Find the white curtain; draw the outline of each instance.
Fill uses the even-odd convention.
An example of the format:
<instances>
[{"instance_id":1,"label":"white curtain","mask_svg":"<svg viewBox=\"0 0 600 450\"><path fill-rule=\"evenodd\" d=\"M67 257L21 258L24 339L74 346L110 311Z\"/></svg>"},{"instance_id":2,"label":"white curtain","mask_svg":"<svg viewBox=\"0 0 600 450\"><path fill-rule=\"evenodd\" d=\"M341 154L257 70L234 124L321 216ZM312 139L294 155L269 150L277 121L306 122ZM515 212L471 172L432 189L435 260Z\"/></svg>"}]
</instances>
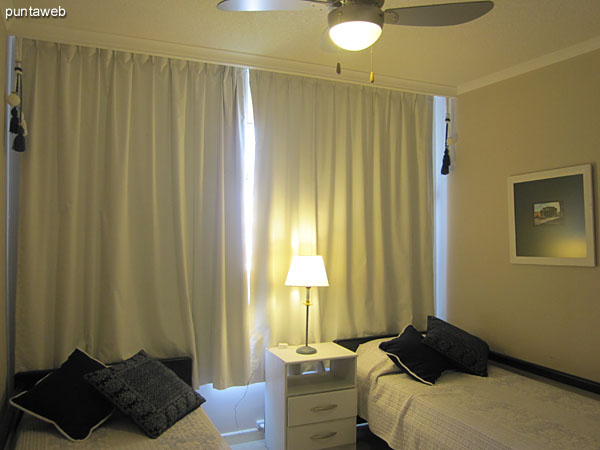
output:
<instances>
[{"instance_id":1,"label":"white curtain","mask_svg":"<svg viewBox=\"0 0 600 450\"><path fill-rule=\"evenodd\" d=\"M433 242L432 137L433 98L428 96L251 70L250 77L256 134L255 213L252 288L253 320L256 325L253 342L255 365L260 363L264 347L282 342L301 344L304 339L304 313L301 290L283 285L293 254L320 254L324 258L330 286L310 290L316 305L310 309L310 342L401 330L408 322L425 328L427 315L433 313Z\"/></svg>"},{"instance_id":2,"label":"white curtain","mask_svg":"<svg viewBox=\"0 0 600 450\"><path fill-rule=\"evenodd\" d=\"M18 245L18 273L16 354L18 371L58 366L77 345L105 362L126 358L142 348L157 357L188 355L195 357L195 384L214 382L217 388L246 383L248 375L248 311L244 267L242 209L242 165L245 71L236 68L27 40L23 41L24 108L29 125L28 148L22 159Z\"/></svg>"}]
</instances>

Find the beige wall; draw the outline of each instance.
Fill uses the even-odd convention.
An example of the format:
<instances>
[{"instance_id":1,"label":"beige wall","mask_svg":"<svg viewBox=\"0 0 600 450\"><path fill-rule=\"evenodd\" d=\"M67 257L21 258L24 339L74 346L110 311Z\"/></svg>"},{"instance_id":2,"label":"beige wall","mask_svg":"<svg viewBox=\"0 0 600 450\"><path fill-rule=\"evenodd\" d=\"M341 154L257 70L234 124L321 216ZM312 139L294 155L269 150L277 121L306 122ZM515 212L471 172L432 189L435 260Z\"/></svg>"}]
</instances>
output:
<instances>
[{"instance_id":1,"label":"beige wall","mask_svg":"<svg viewBox=\"0 0 600 450\"><path fill-rule=\"evenodd\" d=\"M600 51L596 51L465 94L458 97L456 123L459 140L456 151L455 170L449 175L449 239L447 319L487 340L493 350L600 382L600 268L528 265L512 265L509 261L508 238L507 177L511 175L589 163L593 166L595 216L600 217L599 163L600 158ZM596 249L600 240L600 220L596 219Z\"/></svg>"},{"instance_id":2,"label":"beige wall","mask_svg":"<svg viewBox=\"0 0 600 450\"><path fill-rule=\"evenodd\" d=\"M2 418L6 405L6 384L7 366L6 331L6 281L5 277L6 247L5 233L6 217L6 151L4 143L5 139L5 108L4 98L2 98L2 106L0 116L0 160L0 419ZM0 19L0 84L3 93L6 85L6 62L7 34L4 21Z\"/></svg>"}]
</instances>

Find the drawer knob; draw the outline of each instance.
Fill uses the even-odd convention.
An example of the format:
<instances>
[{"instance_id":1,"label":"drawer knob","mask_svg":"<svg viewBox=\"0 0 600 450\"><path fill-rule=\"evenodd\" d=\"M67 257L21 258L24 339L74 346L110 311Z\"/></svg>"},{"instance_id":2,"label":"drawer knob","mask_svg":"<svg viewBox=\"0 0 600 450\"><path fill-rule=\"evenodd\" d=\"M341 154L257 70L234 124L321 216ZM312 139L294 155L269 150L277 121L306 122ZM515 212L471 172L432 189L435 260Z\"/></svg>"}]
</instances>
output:
<instances>
[{"instance_id":1,"label":"drawer knob","mask_svg":"<svg viewBox=\"0 0 600 450\"><path fill-rule=\"evenodd\" d=\"M329 411L337 408L339 406L336 404L329 404L331 405L317 406L316 406L312 408L311 409L312 412L320 412Z\"/></svg>"},{"instance_id":2,"label":"drawer knob","mask_svg":"<svg viewBox=\"0 0 600 450\"><path fill-rule=\"evenodd\" d=\"M310 439L315 440L322 440L330 438L338 434L336 433L338 432L325 432L327 433L322 433L316 434L310 437Z\"/></svg>"}]
</instances>

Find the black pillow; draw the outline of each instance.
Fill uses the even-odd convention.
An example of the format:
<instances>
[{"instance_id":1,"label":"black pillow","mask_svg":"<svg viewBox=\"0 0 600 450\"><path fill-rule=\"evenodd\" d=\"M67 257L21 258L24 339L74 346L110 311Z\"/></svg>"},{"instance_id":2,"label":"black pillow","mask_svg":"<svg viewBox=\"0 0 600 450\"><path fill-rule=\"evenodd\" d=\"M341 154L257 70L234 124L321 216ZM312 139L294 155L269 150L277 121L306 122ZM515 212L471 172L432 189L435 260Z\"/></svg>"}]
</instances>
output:
<instances>
[{"instance_id":1,"label":"black pillow","mask_svg":"<svg viewBox=\"0 0 600 450\"><path fill-rule=\"evenodd\" d=\"M75 349L59 369L52 372L38 382L33 388L10 399L12 405L38 418L54 425L60 433L71 440L85 440L91 435L92 431L103 423L114 411L113 405L102 396L83 379L83 375L105 367L102 363L94 359L79 349Z\"/></svg>"},{"instance_id":2,"label":"black pillow","mask_svg":"<svg viewBox=\"0 0 600 450\"><path fill-rule=\"evenodd\" d=\"M119 409L127 415L151 438L156 438L182 418L205 402L204 398L198 394L172 371L142 350L131 358L108 368L87 374L84 378Z\"/></svg>"},{"instance_id":3,"label":"black pillow","mask_svg":"<svg viewBox=\"0 0 600 450\"><path fill-rule=\"evenodd\" d=\"M439 352L452 361L456 369L475 375L486 377L489 349L488 344L481 339L455 326L433 316L428 316L428 322L427 333L423 343Z\"/></svg>"},{"instance_id":4,"label":"black pillow","mask_svg":"<svg viewBox=\"0 0 600 450\"><path fill-rule=\"evenodd\" d=\"M422 344L423 337L412 325L408 325L401 335L389 341L383 342L378 347L384 351L397 366L404 370L415 379L429 385L433 385L443 371L452 367L450 362L446 358L430 348Z\"/></svg>"}]
</instances>

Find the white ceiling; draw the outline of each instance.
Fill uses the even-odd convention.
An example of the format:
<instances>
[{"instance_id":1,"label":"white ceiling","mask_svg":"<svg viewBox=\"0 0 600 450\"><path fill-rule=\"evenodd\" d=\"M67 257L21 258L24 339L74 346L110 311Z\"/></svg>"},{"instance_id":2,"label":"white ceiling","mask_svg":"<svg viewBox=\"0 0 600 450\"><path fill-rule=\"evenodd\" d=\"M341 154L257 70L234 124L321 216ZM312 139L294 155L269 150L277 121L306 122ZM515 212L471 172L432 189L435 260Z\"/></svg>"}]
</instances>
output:
<instances>
[{"instance_id":1,"label":"white ceiling","mask_svg":"<svg viewBox=\"0 0 600 450\"><path fill-rule=\"evenodd\" d=\"M336 54L322 51L319 42L326 25L326 11L315 10L298 12L223 12L216 9L217 0L60 0L12 0L12 6L17 8L63 6L68 13L65 19L12 19L7 22L9 34L102 47L145 52L352 81L367 82L370 69L370 51L341 53L342 76L335 76ZM569 57L600 48L600 0L495 0L495 8L487 15L473 22L453 27L426 28L385 25L382 37L373 48L373 61L377 85L445 95L453 95ZM384 8L437 3L450 3L458 0L386 0Z\"/></svg>"}]
</instances>

